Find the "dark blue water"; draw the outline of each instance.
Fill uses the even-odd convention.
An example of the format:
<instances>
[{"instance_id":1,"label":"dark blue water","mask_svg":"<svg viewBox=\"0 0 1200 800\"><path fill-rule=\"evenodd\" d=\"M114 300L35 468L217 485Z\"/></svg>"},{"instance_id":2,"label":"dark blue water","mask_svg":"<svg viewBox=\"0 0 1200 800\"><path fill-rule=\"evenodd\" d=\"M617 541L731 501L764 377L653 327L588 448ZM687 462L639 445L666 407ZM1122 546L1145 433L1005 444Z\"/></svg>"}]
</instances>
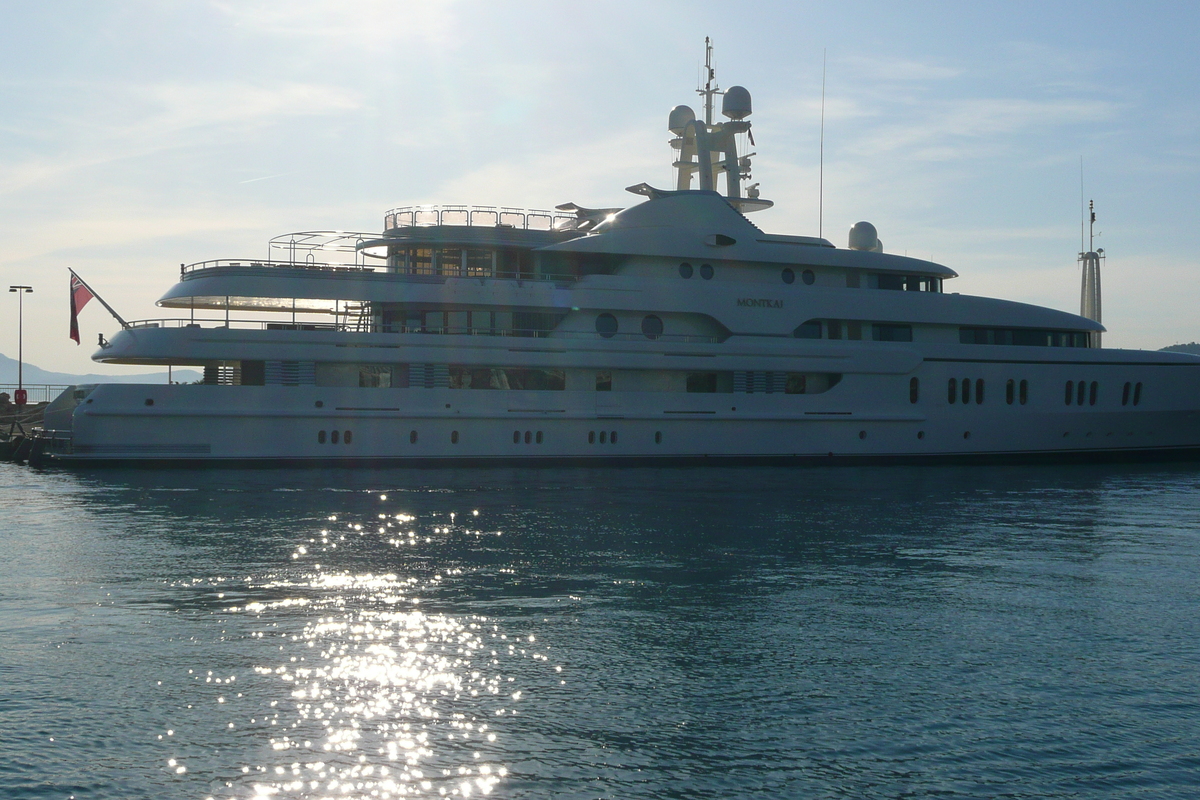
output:
<instances>
[{"instance_id":1,"label":"dark blue water","mask_svg":"<svg viewBox=\"0 0 1200 800\"><path fill-rule=\"evenodd\" d=\"M0 798L363 798L464 796L513 798L954 797L1102 798L1195 796L1200 763L1200 467L1153 467L513 470L44 472L0 464Z\"/></svg>"}]
</instances>

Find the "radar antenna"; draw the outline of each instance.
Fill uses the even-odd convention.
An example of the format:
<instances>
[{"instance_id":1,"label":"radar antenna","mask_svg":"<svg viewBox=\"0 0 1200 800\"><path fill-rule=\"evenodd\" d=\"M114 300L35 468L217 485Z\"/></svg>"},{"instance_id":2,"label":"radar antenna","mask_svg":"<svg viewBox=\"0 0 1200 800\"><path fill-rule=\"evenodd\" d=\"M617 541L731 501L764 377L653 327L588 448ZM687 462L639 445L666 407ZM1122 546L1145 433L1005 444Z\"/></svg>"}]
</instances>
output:
<instances>
[{"instance_id":1,"label":"radar antenna","mask_svg":"<svg viewBox=\"0 0 1200 800\"><path fill-rule=\"evenodd\" d=\"M1094 248L1096 214L1094 210L1094 201L1088 201L1088 249L1079 253L1078 261L1082 266L1081 307L1080 315L1098 322L1102 322L1101 287L1101 263L1105 257L1104 250ZM1101 332L1090 332L1090 345L1097 348L1101 346Z\"/></svg>"}]
</instances>

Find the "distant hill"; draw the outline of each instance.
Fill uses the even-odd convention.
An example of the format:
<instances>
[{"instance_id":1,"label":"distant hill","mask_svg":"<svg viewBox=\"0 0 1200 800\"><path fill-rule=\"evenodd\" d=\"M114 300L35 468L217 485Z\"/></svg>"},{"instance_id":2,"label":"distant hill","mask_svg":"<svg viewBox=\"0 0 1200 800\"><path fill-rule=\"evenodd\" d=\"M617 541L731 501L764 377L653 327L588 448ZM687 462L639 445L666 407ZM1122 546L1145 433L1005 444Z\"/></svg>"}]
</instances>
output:
<instances>
[{"instance_id":1,"label":"distant hill","mask_svg":"<svg viewBox=\"0 0 1200 800\"><path fill-rule=\"evenodd\" d=\"M1177 352L1200 355L1200 343L1192 342L1191 343L1181 344L1177 344L1162 348L1161 351L1172 352Z\"/></svg>"},{"instance_id":2,"label":"distant hill","mask_svg":"<svg viewBox=\"0 0 1200 800\"><path fill-rule=\"evenodd\" d=\"M25 384L62 384L127 383L167 383L168 372L129 374L84 374L80 375L48 371L26 362L23 368L23 379ZM18 362L0 353L0 384L16 384L18 376ZM193 382L202 378L202 372L189 369L172 370L171 378L177 382Z\"/></svg>"}]
</instances>

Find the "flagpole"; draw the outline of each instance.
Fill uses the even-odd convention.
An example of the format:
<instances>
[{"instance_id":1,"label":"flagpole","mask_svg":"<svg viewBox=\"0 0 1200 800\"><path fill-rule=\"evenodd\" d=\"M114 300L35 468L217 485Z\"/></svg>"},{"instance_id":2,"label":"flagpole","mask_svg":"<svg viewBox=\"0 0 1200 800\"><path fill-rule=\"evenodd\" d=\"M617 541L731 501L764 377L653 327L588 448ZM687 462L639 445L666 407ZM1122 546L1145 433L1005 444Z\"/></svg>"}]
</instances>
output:
<instances>
[{"instance_id":1,"label":"flagpole","mask_svg":"<svg viewBox=\"0 0 1200 800\"><path fill-rule=\"evenodd\" d=\"M123 329L129 329L131 326L93 289L71 268L68 268L71 275L82 284L103 307L119 322Z\"/></svg>"}]
</instances>

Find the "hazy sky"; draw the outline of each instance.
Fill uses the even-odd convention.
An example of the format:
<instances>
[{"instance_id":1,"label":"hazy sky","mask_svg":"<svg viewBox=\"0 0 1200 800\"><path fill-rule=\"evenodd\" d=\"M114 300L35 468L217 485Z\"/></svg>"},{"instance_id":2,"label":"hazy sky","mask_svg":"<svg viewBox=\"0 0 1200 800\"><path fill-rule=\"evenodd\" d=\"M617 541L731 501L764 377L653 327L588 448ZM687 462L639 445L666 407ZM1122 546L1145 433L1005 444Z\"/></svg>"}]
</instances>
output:
<instances>
[{"instance_id":1,"label":"hazy sky","mask_svg":"<svg viewBox=\"0 0 1200 800\"><path fill-rule=\"evenodd\" d=\"M745 85L754 96L755 180L777 207L752 218L769 232L815 235L822 49L828 49L824 234L841 247L853 222L871 220L888 251L935 259L961 273L946 291L993 295L1079 311L1080 156L1108 255L1104 276L1105 345L1150 348L1200 339L1200 258L1191 240L1200 208L1200 8L1186 3L605 2L291 2L6 2L0 35L0 282L33 284L26 308L26 358L47 369L90 373L96 333L116 326L96 302L81 315L82 347L68 340L68 266L73 266L129 320L176 315L153 305L177 277L180 262L264 255L269 237L298 229L380 230L384 210L398 205L441 202L547 207L571 200L587 206L627 206L639 200L622 189L637 182L670 185L667 111L678 102L698 107L694 92L706 34L713 37L719 83ZM0 352L16 356L16 296L4 292L0 304Z\"/></svg>"}]
</instances>

